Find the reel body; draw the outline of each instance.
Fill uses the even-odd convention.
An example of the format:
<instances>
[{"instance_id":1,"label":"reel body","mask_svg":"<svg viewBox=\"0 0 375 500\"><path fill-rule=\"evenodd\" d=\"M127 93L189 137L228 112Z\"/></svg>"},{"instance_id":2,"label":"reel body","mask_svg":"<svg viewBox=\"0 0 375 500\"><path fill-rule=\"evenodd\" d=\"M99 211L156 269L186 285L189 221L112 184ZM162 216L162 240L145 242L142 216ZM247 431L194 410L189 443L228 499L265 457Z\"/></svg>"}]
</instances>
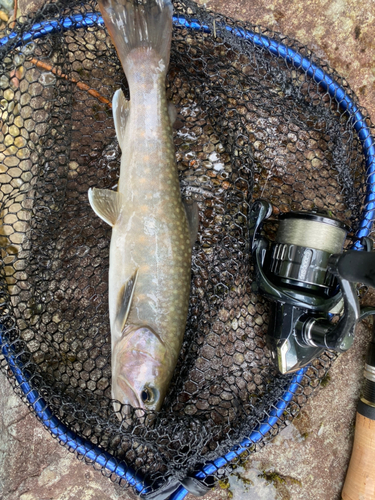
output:
<instances>
[{"instance_id":1,"label":"reel body","mask_svg":"<svg viewBox=\"0 0 375 500\"><path fill-rule=\"evenodd\" d=\"M281 373L293 372L305 366L327 349L342 352L348 350L353 343L356 324L359 320L375 311L367 309L361 311L357 297L356 283L360 282L375 287L375 255L372 251L372 239L363 238L364 251L343 250L348 230L344 224L333 218L328 213L312 212L292 212L280 215L278 228L275 241L271 242L261 234L262 223L272 214L272 205L263 199L252 204L249 223L250 229L251 248L255 261L256 280L252 284L253 291L259 291L274 303L268 333L268 342L274 359ZM340 313L340 317L336 323L331 318Z\"/></svg>"}]
</instances>

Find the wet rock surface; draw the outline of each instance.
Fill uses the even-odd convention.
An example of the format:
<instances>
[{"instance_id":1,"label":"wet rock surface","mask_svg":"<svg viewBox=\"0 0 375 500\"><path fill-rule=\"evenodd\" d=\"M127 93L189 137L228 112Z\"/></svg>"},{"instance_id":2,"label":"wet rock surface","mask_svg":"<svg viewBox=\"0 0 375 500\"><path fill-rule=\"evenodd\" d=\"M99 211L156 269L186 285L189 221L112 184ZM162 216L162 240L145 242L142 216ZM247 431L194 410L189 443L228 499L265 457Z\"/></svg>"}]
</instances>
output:
<instances>
[{"instance_id":1,"label":"wet rock surface","mask_svg":"<svg viewBox=\"0 0 375 500\"><path fill-rule=\"evenodd\" d=\"M375 9L364 3L360 3L355 0L311 0L304 2L281 0L275 0L271 2L264 0L255 0L250 2L246 0L230 1L226 2L222 0L199 0L200 4L211 10L249 23L266 27L295 39L305 45L337 71L340 76L345 78L360 100L360 104L366 108L374 121L375 109L374 99L375 87L374 48L375 44L373 33L375 22Z\"/></svg>"},{"instance_id":2,"label":"wet rock surface","mask_svg":"<svg viewBox=\"0 0 375 500\"><path fill-rule=\"evenodd\" d=\"M79 460L48 433L45 429L29 411L25 404L16 395L2 372L0 378L0 500L132 500L136 497L110 481L99 472Z\"/></svg>"},{"instance_id":3,"label":"wet rock surface","mask_svg":"<svg viewBox=\"0 0 375 500\"><path fill-rule=\"evenodd\" d=\"M317 499L328 500L340 500L354 434L354 420L363 369L363 362L369 340L371 336L368 325L364 324L357 328L357 336L352 349L337 360L323 384L303 409L298 417L275 438L272 443L254 455L250 461L229 480L229 489L233 491L233 498L249 498L258 500L313 500ZM249 483L245 480L254 481Z\"/></svg>"},{"instance_id":4,"label":"wet rock surface","mask_svg":"<svg viewBox=\"0 0 375 500\"><path fill-rule=\"evenodd\" d=\"M296 420L287 427L267 446L252 457L243 468L236 470L233 476L203 498L214 500L230 498L260 500L339 500L349 458L354 430L354 419L367 345L370 338L370 326L365 324L358 327L354 346L335 363L324 387L319 388ZM292 2L276 0L271 3L264 0L242 0L236 1L211 0L201 3L212 10L243 20L268 27L297 39L325 60L345 78L375 121L375 72L373 60L374 41L372 35L375 23L374 13L367 6L351 0ZM77 459L49 435L13 392L4 375L0 374L0 500L89 500L130 499L135 497ZM35 0L19 5L26 12L31 12L40 1ZM375 304L374 294L366 298L368 304Z\"/></svg>"}]
</instances>

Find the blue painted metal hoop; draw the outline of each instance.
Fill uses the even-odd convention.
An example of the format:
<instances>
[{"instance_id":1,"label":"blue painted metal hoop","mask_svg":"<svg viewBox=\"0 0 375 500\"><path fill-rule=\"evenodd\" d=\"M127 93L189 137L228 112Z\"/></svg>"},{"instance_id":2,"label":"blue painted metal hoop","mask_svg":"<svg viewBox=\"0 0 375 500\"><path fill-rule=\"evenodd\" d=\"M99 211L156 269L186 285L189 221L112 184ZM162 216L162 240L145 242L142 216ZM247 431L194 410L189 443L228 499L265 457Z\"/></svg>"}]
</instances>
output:
<instances>
[{"instance_id":1,"label":"blue painted metal hoop","mask_svg":"<svg viewBox=\"0 0 375 500\"><path fill-rule=\"evenodd\" d=\"M375 213L375 142L365 118L358 107L347 93L345 89L323 70L295 50L264 35L240 28L226 25L224 29L241 39L267 50L273 55L292 65L298 70L303 71L329 94L347 114L362 144L367 170L367 182L366 197L359 228L356 234L358 238L369 235ZM149 489L140 476L124 462L117 461L113 456L79 436L65 426L58 418L53 415L46 402L30 384L28 375L23 371L22 365L3 338L3 331L0 330L0 344L5 358L28 402L47 429L63 444L127 481L139 494L147 494ZM280 400L271 411L269 415L251 434L224 456L207 464L195 475L202 480L235 459L252 445L262 439L278 421L292 399L308 368L304 368L297 372ZM34 24L30 30L22 34L21 39L15 31L0 40L0 48L15 48L52 33L62 32L71 29L77 29L105 25L102 17L97 13L88 13L83 15L79 14L59 20L52 20ZM203 25L196 20L189 21L182 16L173 16L174 26L207 32L211 31L207 25ZM170 500L182 500L189 493L182 485L170 498ZM353 247L359 249L360 245L358 241Z\"/></svg>"}]
</instances>

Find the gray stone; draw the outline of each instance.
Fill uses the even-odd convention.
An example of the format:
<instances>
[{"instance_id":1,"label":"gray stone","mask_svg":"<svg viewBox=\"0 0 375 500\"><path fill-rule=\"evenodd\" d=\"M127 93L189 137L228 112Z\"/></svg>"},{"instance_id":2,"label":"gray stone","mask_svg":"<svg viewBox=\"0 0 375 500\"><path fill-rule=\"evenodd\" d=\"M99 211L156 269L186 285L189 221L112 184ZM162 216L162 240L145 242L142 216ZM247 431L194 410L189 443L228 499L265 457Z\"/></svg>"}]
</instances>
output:
<instances>
[{"instance_id":1,"label":"gray stone","mask_svg":"<svg viewBox=\"0 0 375 500\"><path fill-rule=\"evenodd\" d=\"M4 374L0 374L0 500L134 500L135 496L116 484L91 467L81 462L55 439L49 433L39 421L30 412L27 407L15 394Z\"/></svg>"}]
</instances>

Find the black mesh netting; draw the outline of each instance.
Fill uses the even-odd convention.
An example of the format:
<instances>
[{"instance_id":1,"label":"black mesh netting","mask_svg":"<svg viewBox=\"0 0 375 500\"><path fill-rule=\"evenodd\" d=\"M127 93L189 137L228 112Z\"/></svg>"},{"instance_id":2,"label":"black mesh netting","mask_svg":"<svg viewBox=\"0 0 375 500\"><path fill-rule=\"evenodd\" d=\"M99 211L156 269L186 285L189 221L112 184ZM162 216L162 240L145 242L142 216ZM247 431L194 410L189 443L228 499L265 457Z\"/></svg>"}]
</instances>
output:
<instances>
[{"instance_id":1,"label":"black mesh netting","mask_svg":"<svg viewBox=\"0 0 375 500\"><path fill-rule=\"evenodd\" d=\"M37 21L56 20L59 27L65 17L97 11L96 3L75 1L47 4L34 18L21 19L13 29L17 36L1 47L0 78L1 125L0 138L1 228L1 298L3 343L56 417L71 430L130 466L145 479L151 491L170 478L183 479L199 465L224 454L264 420L290 384L291 377L277 374L265 342L269 302L251 291L253 271L249 253L247 218L249 203L260 196L273 202L276 213L302 209L325 208L356 231L364 204L367 176L362 146L352 124L334 99L308 76L268 50L241 39L223 26L246 28L292 47L321 67L356 100L345 81L296 42L272 32L207 13L188 0L175 3L175 12L206 25L205 29L174 27L167 93L179 111L174 133L182 195L197 200L200 212L199 236L193 252L191 301L185 339L171 386L161 413L147 421L132 413L121 423L111 404L110 334L107 299L107 276L111 228L98 218L89 205L87 194L89 187L114 188L118 180L120 157L110 106L106 102L120 86L127 94L127 84L111 40L103 26L58 30L33 39L25 35ZM327 352L308 370L289 408L267 436L274 435L298 412L335 358ZM1 364L16 388L17 382L4 356Z\"/></svg>"}]
</instances>

